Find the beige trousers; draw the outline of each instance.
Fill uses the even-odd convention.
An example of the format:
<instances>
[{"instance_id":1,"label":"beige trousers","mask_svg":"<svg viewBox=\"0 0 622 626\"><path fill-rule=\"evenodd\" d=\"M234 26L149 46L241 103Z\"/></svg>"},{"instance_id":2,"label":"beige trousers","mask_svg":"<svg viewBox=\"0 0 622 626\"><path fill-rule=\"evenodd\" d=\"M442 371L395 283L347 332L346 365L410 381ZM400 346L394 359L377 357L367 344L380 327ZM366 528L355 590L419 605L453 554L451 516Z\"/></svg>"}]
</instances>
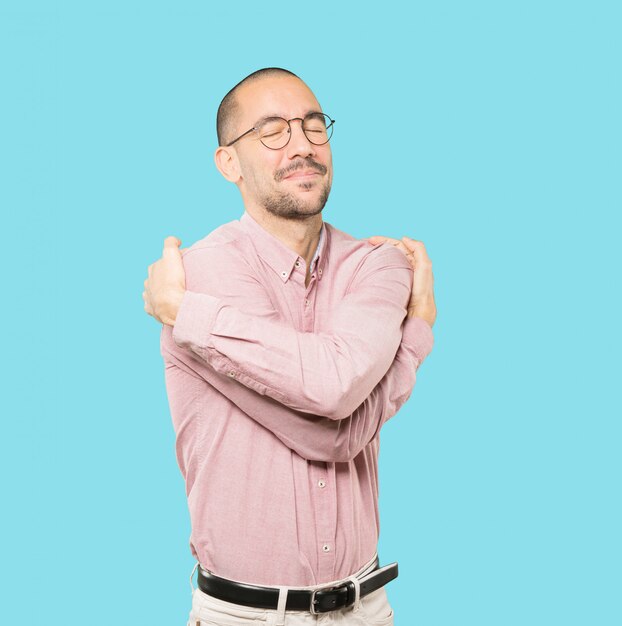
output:
<instances>
[{"instance_id":1,"label":"beige trousers","mask_svg":"<svg viewBox=\"0 0 622 626\"><path fill-rule=\"evenodd\" d=\"M309 611L285 611L284 608L288 590L295 587L280 587L279 602L280 609L259 609L236 604L214 598L206 594L192 584L193 571L190 578L192 589L192 607L187 626L283 626L337 625L346 626L393 626L393 612L389 604L384 587L361 598L353 606L313 616ZM309 587L296 587L296 589L312 589L336 585L351 580L358 586L356 581L373 569L374 556L372 560L352 576L342 580Z\"/></svg>"}]
</instances>

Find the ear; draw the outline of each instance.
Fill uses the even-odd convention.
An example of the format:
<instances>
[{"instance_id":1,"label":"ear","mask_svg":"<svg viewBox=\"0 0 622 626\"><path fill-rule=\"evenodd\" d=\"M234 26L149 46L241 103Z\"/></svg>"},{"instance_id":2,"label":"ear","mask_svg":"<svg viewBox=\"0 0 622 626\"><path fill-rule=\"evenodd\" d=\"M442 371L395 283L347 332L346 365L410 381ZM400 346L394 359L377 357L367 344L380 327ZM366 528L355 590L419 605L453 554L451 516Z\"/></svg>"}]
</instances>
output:
<instances>
[{"instance_id":1,"label":"ear","mask_svg":"<svg viewBox=\"0 0 622 626\"><path fill-rule=\"evenodd\" d=\"M214 156L216 166L225 179L236 184L241 176L241 172L238 157L235 148L219 146L216 150Z\"/></svg>"}]
</instances>

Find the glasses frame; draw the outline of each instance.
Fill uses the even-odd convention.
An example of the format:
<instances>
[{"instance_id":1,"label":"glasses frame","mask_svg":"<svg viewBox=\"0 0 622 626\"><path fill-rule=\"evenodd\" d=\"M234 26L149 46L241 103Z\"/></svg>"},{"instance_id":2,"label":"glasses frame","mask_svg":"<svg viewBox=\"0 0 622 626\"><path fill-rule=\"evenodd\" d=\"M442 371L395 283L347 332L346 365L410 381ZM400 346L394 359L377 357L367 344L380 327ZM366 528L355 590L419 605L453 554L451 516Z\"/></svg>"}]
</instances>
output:
<instances>
[{"instance_id":1,"label":"glasses frame","mask_svg":"<svg viewBox=\"0 0 622 626\"><path fill-rule=\"evenodd\" d=\"M257 125L242 134L231 142L225 145L225 147L229 147L252 132L259 130L262 124L263 124L269 120L282 120L287 123L289 130L289 135L286 143L282 146L278 148L275 148L268 146L259 138L260 142L267 148L273 150L280 150L286 147L291 139L292 133L291 122L297 120L301 121L301 128L305 136L310 143L314 145L324 145L329 142L332 137L332 130L327 140L321 143L317 143L311 140L306 134L304 126L304 120L310 116L319 114L330 120L330 124L326 125L326 130L330 129L336 121L326 114L318 111L319 112L312 112L306 115L305 118L292 118L289 120L276 116L265 118Z\"/></svg>"}]
</instances>

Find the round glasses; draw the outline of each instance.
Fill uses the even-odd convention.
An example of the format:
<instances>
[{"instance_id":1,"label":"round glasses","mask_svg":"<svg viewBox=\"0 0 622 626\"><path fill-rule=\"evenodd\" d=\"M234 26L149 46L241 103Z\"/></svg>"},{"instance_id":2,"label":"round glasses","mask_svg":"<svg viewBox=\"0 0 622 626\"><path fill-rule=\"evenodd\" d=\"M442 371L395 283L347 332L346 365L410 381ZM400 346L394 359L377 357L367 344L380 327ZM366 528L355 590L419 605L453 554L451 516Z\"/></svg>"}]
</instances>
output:
<instances>
[{"instance_id":1,"label":"round glasses","mask_svg":"<svg viewBox=\"0 0 622 626\"><path fill-rule=\"evenodd\" d=\"M289 120L279 117L272 117L266 118L231 142L225 145L229 147L250 133L255 131L259 139L264 146L273 150L283 149L288 143L291 137L291 121L300 120L302 129L309 142L315 145L322 145L327 143L332 137L334 120L324 113L313 112L302 118L293 118Z\"/></svg>"}]
</instances>

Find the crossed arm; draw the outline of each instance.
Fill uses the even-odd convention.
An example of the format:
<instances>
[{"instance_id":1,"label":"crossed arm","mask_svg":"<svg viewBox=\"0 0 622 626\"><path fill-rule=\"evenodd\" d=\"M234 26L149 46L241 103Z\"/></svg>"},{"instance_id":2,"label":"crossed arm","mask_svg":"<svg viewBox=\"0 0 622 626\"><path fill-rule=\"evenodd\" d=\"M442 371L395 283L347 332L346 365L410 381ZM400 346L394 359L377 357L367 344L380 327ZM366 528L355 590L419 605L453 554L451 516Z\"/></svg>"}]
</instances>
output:
<instances>
[{"instance_id":1,"label":"crossed arm","mask_svg":"<svg viewBox=\"0 0 622 626\"><path fill-rule=\"evenodd\" d=\"M408 318L400 328L406 309L412 272L401 253L394 250L362 270L333 317L330 329L320 334L298 332L280 320L264 288L249 272L228 270L226 282L216 280L219 272L215 271L203 276L199 287L195 278L201 266L223 263L222 251L204 249L189 252L184 257L189 291L185 294L174 329L164 325L161 340L161 350L167 366L177 368L212 385L249 416L270 430L286 445L308 460L325 461L347 461L353 458L374 438L382 424L396 413L410 395L415 382L417 368L432 347L432 333L427 322L418 317ZM267 351L278 359L267 364L265 358ZM254 310L247 311L250 301Z\"/></svg>"}]
</instances>

